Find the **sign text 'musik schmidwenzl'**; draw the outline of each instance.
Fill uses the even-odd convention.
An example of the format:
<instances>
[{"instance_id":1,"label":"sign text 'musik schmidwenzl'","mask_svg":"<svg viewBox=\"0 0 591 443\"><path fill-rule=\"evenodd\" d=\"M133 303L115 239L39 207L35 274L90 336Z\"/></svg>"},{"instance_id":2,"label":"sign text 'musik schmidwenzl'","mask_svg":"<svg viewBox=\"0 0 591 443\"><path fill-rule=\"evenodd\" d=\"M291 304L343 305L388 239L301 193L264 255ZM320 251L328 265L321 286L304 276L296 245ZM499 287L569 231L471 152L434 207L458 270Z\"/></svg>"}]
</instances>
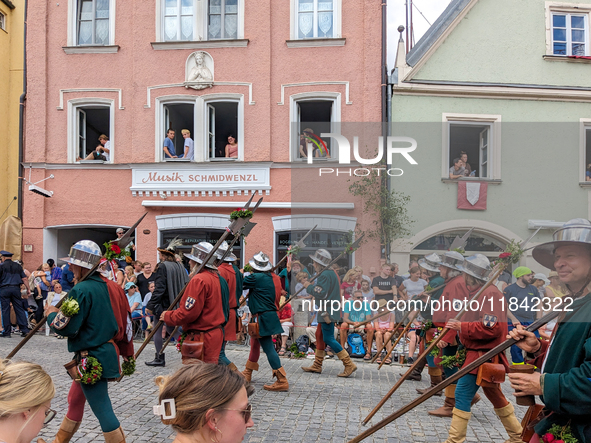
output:
<instances>
[{"instance_id":1,"label":"sign text 'musik schmidwenzl'","mask_svg":"<svg viewBox=\"0 0 591 443\"><path fill-rule=\"evenodd\" d=\"M153 172L149 172L147 177L142 178L141 182L145 184L152 183L192 183L215 182L246 183L259 182L256 174L248 174L244 173L238 174L184 174L177 172L168 173L168 174Z\"/></svg>"}]
</instances>

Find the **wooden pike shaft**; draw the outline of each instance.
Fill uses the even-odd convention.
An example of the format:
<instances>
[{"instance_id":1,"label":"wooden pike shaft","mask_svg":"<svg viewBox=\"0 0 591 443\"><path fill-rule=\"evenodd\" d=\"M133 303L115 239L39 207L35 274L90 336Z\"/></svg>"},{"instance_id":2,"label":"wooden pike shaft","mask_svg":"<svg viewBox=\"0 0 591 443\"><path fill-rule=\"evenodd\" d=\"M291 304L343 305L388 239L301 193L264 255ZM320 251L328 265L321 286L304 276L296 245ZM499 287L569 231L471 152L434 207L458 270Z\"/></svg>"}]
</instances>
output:
<instances>
[{"instance_id":1,"label":"wooden pike shaft","mask_svg":"<svg viewBox=\"0 0 591 443\"><path fill-rule=\"evenodd\" d=\"M418 314L418 312L416 312L414 316L410 319L408 323L398 337L394 343L391 347L390 351L387 352L386 356L379 365L378 370L384 365L386 359L390 358L390 357L393 351L402 338L408 331L409 330L412 323Z\"/></svg>"},{"instance_id":2,"label":"wooden pike shaft","mask_svg":"<svg viewBox=\"0 0 591 443\"><path fill-rule=\"evenodd\" d=\"M409 376L412 372L421 362L435 347L440 340L449 332L449 328L444 328L440 334L431 343L419 357L418 357L407 371L397 382L382 399L378 404L362 422L365 426L371 419ZM504 270L505 266L502 265L477 292L470 301L477 300L480 296ZM466 305L453 319L460 320L466 311Z\"/></svg>"},{"instance_id":3,"label":"wooden pike shaft","mask_svg":"<svg viewBox=\"0 0 591 443\"><path fill-rule=\"evenodd\" d=\"M349 443L358 443L365 439L425 401L448 386L452 384L470 372L516 343L515 339L507 339L507 340L481 356L471 363L461 369L452 376L447 378L421 395L411 402L396 411L348 442ZM526 328L527 331L532 332L543 326L561 314L561 311L554 311L549 314L539 319Z\"/></svg>"}]
</instances>

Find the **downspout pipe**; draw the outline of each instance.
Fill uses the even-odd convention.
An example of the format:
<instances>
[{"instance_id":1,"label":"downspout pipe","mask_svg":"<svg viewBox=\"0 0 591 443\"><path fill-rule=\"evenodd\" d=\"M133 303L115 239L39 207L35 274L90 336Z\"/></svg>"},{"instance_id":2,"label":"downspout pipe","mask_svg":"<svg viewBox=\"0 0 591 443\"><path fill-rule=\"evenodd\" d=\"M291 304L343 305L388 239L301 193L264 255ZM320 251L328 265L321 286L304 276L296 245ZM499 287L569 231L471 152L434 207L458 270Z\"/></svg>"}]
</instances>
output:
<instances>
[{"instance_id":1,"label":"downspout pipe","mask_svg":"<svg viewBox=\"0 0 591 443\"><path fill-rule=\"evenodd\" d=\"M24 5L24 49L23 58L24 56L23 65L23 91L19 100L19 152L18 197L18 217L22 222L23 214L23 187L22 185L23 181L20 177L24 177L24 170L23 166L24 156L24 116L27 87L27 51L26 47L27 43L27 22L28 0L25 0Z\"/></svg>"},{"instance_id":2,"label":"downspout pipe","mask_svg":"<svg viewBox=\"0 0 591 443\"><path fill-rule=\"evenodd\" d=\"M382 134L384 146L383 152L387 152L386 148L388 132L389 132L389 119L388 96L388 80L387 57L387 0L382 0L382 37L381 68L381 89L382 113L381 117L382 125ZM389 253L390 245L385 242L380 247L380 257L389 260ZM385 185L388 192L390 192L390 178L386 175L381 179L385 181Z\"/></svg>"}]
</instances>

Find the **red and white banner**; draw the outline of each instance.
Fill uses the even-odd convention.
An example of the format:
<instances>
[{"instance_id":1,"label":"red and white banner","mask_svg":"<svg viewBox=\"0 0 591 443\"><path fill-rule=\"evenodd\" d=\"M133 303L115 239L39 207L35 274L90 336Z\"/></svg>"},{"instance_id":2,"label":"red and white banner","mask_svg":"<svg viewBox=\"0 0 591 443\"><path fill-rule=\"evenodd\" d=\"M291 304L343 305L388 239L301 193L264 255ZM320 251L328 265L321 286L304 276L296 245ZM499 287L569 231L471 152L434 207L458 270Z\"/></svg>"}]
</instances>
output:
<instances>
[{"instance_id":1,"label":"red and white banner","mask_svg":"<svg viewBox=\"0 0 591 443\"><path fill-rule=\"evenodd\" d=\"M488 183L484 182L462 181L464 180L458 182L457 208L467 210L487 210L487 193Z\"/></svg>"}]
</instances>

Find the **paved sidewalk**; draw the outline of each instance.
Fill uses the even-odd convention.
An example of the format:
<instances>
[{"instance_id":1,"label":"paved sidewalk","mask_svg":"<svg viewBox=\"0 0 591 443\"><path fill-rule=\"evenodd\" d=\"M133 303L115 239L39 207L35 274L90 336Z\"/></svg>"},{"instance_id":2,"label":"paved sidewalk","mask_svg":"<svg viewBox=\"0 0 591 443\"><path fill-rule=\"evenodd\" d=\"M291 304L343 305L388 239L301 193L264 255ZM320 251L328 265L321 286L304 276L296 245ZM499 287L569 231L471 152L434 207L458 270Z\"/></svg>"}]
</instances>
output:
<instances>
[{"instance_id":1,"label":"paved sidewalk","mask_svg":"<svg viewBox=\"0 0 591 443\"><path fill-rule=\"evenodd\" d=\"M377 372L377 366L357 360L358 370L350 379L337 378L342 369L342 364L336 359L326 360L322 374L306 374L299 367L311 365L312 360L282 359L290 384L290 393L272 393L262 389L263 384L271 382L271 370L262 352L260 362L261 370L252 376L256 392L251 398L255 426L246 434L245 441L253 443L272 442L345 442L366 429L359 424L395 382L402 367L393 365ZM138 362L136 373L119 383L111 383L109 387L111 399L129 442L164 442L173 440L173 433L151 411L157 400L157 389L153 381L156 376L171 373L181 366L180 357L173 345L166 351L167 364L165 368L151 368L144 365L144 361L151 360L155 353L153 345L148 345ZM71 382L63 366L70 358L66 340L58 340L53 337L36 336L17 354L16 358L40 363L52 376L58 391L52 406L59 414L41 434L49 443L55 434L67 409L67 394ZM434 397L366 440L368 442L406 443L415 442L443 442L446 438L450 420L431 417L426 411L441 406L442 397ZM474 407L467 442L503 442L507 436L489 401L483 395L483 400ZM374 418L371 423L375 423L418 396L414 388L427 386L428 373L425 369L422 382L405 382L399 390ZM104 442L97 420L86 405L85 419L72 442ZM248 347L228 345L227 355L239 368L243 368L248 356ZM0 339L0 355L7 355L21 338L14 335L9 339ZM514 401L507 381L502 387L508 399ZM516 406L519 420L524 415L525 408Z\"/></svg>"}]
</instances>

